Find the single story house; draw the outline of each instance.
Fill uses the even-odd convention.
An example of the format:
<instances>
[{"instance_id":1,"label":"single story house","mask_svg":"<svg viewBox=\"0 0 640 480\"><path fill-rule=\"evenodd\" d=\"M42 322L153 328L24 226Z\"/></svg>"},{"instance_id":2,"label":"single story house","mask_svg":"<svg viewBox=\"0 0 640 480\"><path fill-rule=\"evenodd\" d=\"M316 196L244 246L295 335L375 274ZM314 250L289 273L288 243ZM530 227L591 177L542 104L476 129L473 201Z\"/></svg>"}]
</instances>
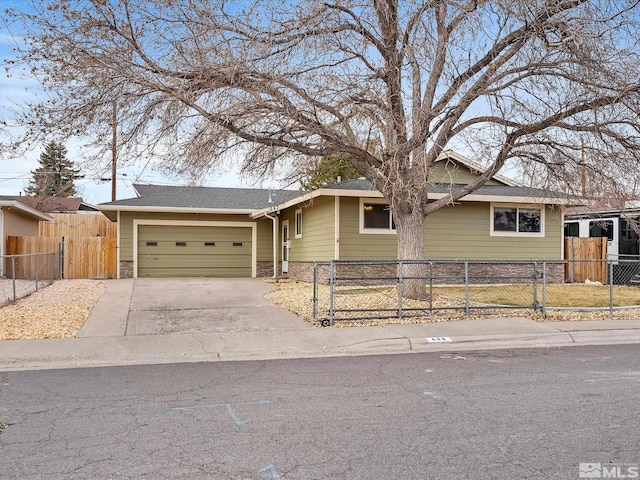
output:
<instances>
[{"instance_id":1,"label":"single story house","mask_svg":"<svg viewBox=\"0 0 640 480\"><path fill-rule=\"evenodd\" d=\"M7 254L7 237L12 236L38 236L38 226L40 221L51 221L52 219L49 215L10 198L4 197L0 197L0 257ZM0 276L2 272L4 262L0 262Z\"/></svg>"},{"instance_id":2,"label":"single story house","mask_svg":"<svg viewBox=\"0 0 640 480\"><path fill-rule=\"evenodd\" d=\"M138 197L100 204L98 208L118 226L118 277L209 276L272 276L275 271L296 279L311 280L313 262L335 259L395 259L397 255L397 238L389 206L383 196L366 180L358 178L308 192L287 190L134 185ZM558 260L563 259L563 205L579 203L579 198L520 185L498 174L494 179L454 205L442 209L427 217L425 246L428 259L537 259ZM452 185L469 183L483 168L455 152L448 151L433 167L428 188L431 199L443 198Z\"/></svg>"}]
</instances>

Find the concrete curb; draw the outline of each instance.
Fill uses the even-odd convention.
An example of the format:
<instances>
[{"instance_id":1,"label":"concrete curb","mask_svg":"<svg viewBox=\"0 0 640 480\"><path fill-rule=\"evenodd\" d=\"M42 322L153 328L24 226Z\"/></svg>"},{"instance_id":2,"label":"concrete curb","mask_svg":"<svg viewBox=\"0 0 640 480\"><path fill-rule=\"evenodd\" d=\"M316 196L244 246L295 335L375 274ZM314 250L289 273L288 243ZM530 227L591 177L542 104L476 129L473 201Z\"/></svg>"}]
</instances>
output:
<instances>
[{"instance_id":1,"label":"concrete curb","mask_svg":"<svg viewBox=\"0 0 640 480\"><path fill-rule=\"evenodd\" d=\"M291 332L257 332L229 334L205 334L189 333L143 336L4 341L0 342L0 371L70 368L147 364L285 359L429 352L455 352L477 350L509 349L614 344L640 344L640 330L635 329L604 331L588 331L529 334L458 336L445 343L428 343L424 336L414 337L391 336L381 327L370 327L365 334L363 327L355 329L333 329Z\"/></svg>"},{"instance_id":2,"label":"concrete curb","mask_svg":"<svg viewBox=\"0 0 640 480\"><path fill-rule=\"evenodd\" d=\"M214 291L206 285L202 289L206 297L204 304L193 292L184 290L190 280L173 284L172 307L176 309L215 305L220 331L197 330L204 325L189 317L184 317L183 331L178 333L161 333L152 329L137 330L136 323L146 311L164 307L166 291L155 289L152 280L122 279L110 282L106 291L75 338L40 340L0 341L0 371L187 362L204 362L283 359L430 352L455 352L459 351L640 343L640 319L573 322L538 322L522 317L505 317L435 322L423 324L392 324L368 327L318 328L253 295L235 295L239 285L225 283L215 291L218 303L212 302ZM246 323L218 318L223 313L235 314L240 307L243 315L252 318ZM262 292L274 288L261 282L247 285ZM430 337L451 338L450 342L427 342ZM136 301L135 287L140 291Z\"/></svg>"}]
</instances>

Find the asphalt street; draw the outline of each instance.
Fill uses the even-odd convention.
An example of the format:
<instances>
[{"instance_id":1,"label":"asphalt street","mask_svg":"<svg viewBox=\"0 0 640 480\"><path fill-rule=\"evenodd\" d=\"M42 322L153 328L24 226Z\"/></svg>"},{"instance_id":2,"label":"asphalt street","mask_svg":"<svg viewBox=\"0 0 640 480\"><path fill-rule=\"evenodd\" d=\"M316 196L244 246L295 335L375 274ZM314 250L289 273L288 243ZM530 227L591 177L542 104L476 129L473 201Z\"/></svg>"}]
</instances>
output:
<instances>
[{"instance_id":1,"label":"asphalt street","mask_svg":"<svg viewBox=\"0 0 640 480\"><path fill-rule=\"evenodd\" d=\"M288 360L177 364L11 372L0 373L0 479L204 478L221 479L579 479L580 468L604 469L620 478L632 478L640 463L640 418L637 411L640 388L640 346L626 345L374 356Z\"/></svg>"}]
</instances>

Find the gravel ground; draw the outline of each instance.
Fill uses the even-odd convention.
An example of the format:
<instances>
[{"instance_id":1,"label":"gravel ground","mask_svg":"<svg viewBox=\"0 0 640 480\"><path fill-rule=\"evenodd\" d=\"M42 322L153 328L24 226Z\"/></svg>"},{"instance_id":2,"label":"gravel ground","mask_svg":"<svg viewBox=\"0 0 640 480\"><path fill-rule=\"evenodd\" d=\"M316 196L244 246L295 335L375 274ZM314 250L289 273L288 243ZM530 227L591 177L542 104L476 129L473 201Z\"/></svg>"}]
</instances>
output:
<instances>
[{"instance_id":1,"label":"gravel ground","mask_svg":"<svg viewBox=\"0 0 640 480\"><path fill-rule=\"evenodd\" d=\"M539 322L560 321L578 321L637 318L640 316L640 309L636 308L616 311L611 316L607 310L584 312L548 310L546 317L529 309L483 309L481 314L472 312L471 316L464 316L464 310L444 310L447 308L464 306L464 300L434 294L433 302L434 314L420 317L359 320L350 320L345 317L360 315L360 313L339 313L344 318L335 323L335 327L365 326L405 323L432 323L455 320L494 317L527 317ZM266 299L308 321L313 323L313 285L309 283L286 280L274 282L280 289L265 295ZM352 294L343 291L341 295L336 295L335 308L354 309L361 308L366 309L397 308L398 300L395 289L391 288L385 290L375 289L371 291L364 289L355 290ZM318 292L318 310L326 319L326 313L329 309L329 286L321 285ZM429 307L428 302L403 300L404 308Z\"/></svg>"},{"instance_id":2,"label":"gravel ground","mask_svg":"<svg viewBox=\"0 0 640 480\"><path fill-rule=\"evenodd\" d=\"M107 282L100 280L60 280L16 302L0 307L0 340L32 339L39 338L57 338L74 337L89 315L94 306L106 290Z\"/></svg>"},{"instance_id":3,"label":"gravel ground","mask_svg":"<svg viewBox=\"0 0 640 480\"><path fill-rule=\"evenodd\" d=\"M103 280L60 280L15 302L0 306L0 340L74 337L107 287L108 282ZM264 296L267 300L288 310L309 322L313 322L313 287L310 283L282 280L276 283L279 289ZM636 318L640 315L639 309L616 311L612 317L607 311L585 312L549 311L546 317L529 310L483 310L483 316L523 316L539 321L571 321ZM398 298L390 291L369 292L362 291L339 296L337 308L396 308ZM431 323L481 317L477 314L466 318L461 311L438 310L431 316L398 319L342 320L336 323L336 327L376 325L395 323ZM460 299L434 296L433 305L438 308L463 305ZM13 286L10 280L0 280L0 302L13 296ZM321 286L319 293L319 312L325 312L329 309L328 286ZM34 282L18 281L15 288L27 294L35 288ZM404 302L405 307L418 307L427 305L420 302Z\"/></svg>"},{"instance_id":4,"label":"gravel ground","mask_svg":"<svg viewBox=\"0 0 640 480\"><path fill-rule=\"evenodd\" d=\"M14 300L14 283L12 279L0 279L0 306L5 304L10 303ZM36 291L36 284L34 280L27 280L15 279L15 293L16 299L24 297ZM50 283L40 281L38 284L38 289L46 287Z\"/></svg>"}]
</instances>

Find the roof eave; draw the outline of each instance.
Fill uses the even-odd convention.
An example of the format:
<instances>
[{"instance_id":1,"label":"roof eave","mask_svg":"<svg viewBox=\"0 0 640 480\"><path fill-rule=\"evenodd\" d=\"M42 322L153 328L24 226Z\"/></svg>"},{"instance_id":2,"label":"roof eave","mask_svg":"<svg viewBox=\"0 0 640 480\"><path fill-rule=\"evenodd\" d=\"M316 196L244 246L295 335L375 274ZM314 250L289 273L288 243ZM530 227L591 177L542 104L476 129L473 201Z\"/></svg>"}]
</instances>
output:
<instances>
[{"instance_id":1,"label":"roof eave","mask_svg":"<svg viewBox=\"0 0 640 480\"><path fill-rule=\"evenodd\" d=\"M168 213L198 213L221 214L235 214L250 215L254 213L257 209L228 209L214 208L192 207L170 207L148 206L113 205L98 205L97 207L101 212L110 211L141 212Z\"/></svg>"},{"instance_id":2,"label":"roof eave","mask_svg":"<svg viewBox=\"0 0 640 480\"><path fill-rule=\"evenodd\" d=\"M384 198L380 192L373 190L356 190L326 189L322 188L290 200L286 202L253 212L252 218L258 218L265 215L279 211L320 196L334 196L368 198ZM585 201L578 199L549 196L542 197L526 196L488 195L473 193L460 199L459 201L499 203L540 204L563 205L584 205ZM429 193L429 199L436 200L443 198L448 194L444 193Z\"/></svg>"},{"instance_id":3,"label":"roof eave","mask_svg":"<svg viewBox=\"0 0 640 480\"><path fill-rule=\"evenodd\" d=\"M27 214L37 218L42 221L52 221L54 218L46 214L26 205L21 202L13 200L7 201L0 201L0 207L8 207L15 208Z\"/></svg>"},{"instance_id":4,"label":"roof eave","mask_svg":"<svg viewBox=\"0 0 640 480\"><path fill-rule=\"evenodd\" d=\"M561 205L566 206L570 205L574 206L579 205L583 205L584 201L578 199L547 196L543 197L527 196L490 195L475 194L473 193L459 199L459 201L498 203L538 204L553 205ZM438 200L447 196L445 193L434 193L429 195L430 199Z\"/></svg>"},{"instance_id":5,"label":"roof eave","mask_svg":"<svg viewBox=\"0 0 640 480\"><path fill-rule=\"evenodd\" d=\"M585 212L567 214L566 217L572 219L578 219L578 217L589 218L593 217L594 215L601 216L613 216L617 215L622 216L636 216L640 215L640 208L632 208L630 209L619 209L597 210ZM585 203L580 205L586 205Z\"/></svg>"},{"instance_id":6,"label":"roof eave","mask_svg":"<svg viewBox=\"0 0 640 480\"><path fill-rule=\"evenodd\" d=\"M376 190L360 190L321 188L293 198L285 202L254 211L251 218L256 218L285 209L303 202L308 201L320 196L360 197L375 198L383 198L384 196Z\"/></svg>"}]
</instances>

